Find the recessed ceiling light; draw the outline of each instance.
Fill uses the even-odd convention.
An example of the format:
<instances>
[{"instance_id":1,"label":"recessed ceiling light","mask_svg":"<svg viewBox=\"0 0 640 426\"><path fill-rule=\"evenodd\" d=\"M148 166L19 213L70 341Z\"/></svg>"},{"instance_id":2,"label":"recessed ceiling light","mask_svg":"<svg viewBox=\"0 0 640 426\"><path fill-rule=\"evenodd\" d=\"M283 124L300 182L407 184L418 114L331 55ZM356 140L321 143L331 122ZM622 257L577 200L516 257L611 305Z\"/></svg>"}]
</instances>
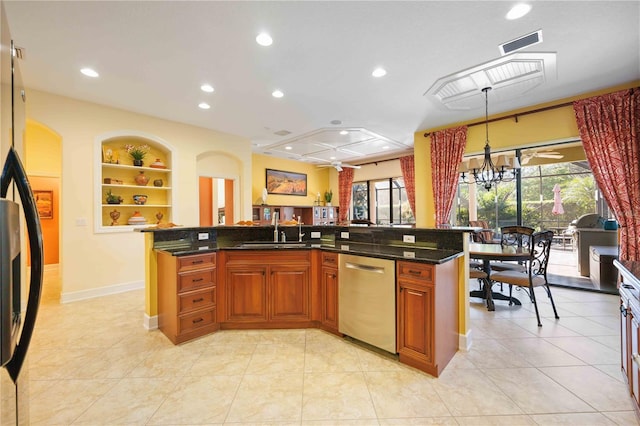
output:
<instances>
[{"instance_id":1,"label":"recessed ceiling light","mask_svg":"<svg viewBox=\"0 0 640 426\"><path fill-rule=\"evenodd\" d=\"M340 120L334 119L336 120L332 120L331 119L330 124L334 125L338 125L342 124L342 121Z\"/></svg>"},{"instance_id":2,"label":"recessed ceiling light","mask_svg":"<svg viewBox=\"0 0 640 426\"><path fill-rule=\"evenodd\" d=\"M90 68L83 68L80 70L83 75L90 77L95 78L99 77L99 73L94 70Z\"/></svg>"},{"instance_id":3,"label":"recessed ceiling light","mask_svg":"<svg viewBox=\"0 0 640 426\"><path fill-rule=\"evenodd\" d=\"M204 84L200 86L201 90L205 92L210 93L214 92L214 88L210 85L208 84Z\"/></svg>"},{"instance_id":4,"label":"recessed ceiling light","mask_svg":"<svg viewBox=\"0 0 640 426\"><path fill-rule=\"evenodd\" d=\"M273 42L273 41L270 35L266 33L261 33L256 37L256 41L259 45L264 46L270 46Z\"/></svg>"},{"instance_id":5,"label":"recessed ceiling light","mask_svg":"<svg viewBox=\"0 0 640 426\"><path fill-rule=\"evenodd\" d=\"M210 105L204 102L201 102L198 106L199 108L203 109L207 110L205 109L210 109Z\"/></svg>"},{"instance_id":6,"label":"recessed ceiling light","mask_svg":"<svg viewBox=\"0 0 640 426\"><path fill-rule=\"evenodd\" d=\"M285 94L281 91L279 90L275 90L272 92L272 96L276 98L282 98L284 95Z\"/></svg>"},{"instance_id":7,"label":"recessed ceiling light","mask_svg":"<svg viewBox=\"0 0 640 426\"><path fill-rule=\"evenodd\" d=\"M531 9L531 5L523 3L519 3L512 7L506 15L506 19L511 20L519 19L529 13Z\"/></svg>"},{"instance_id":8,"label":"recessed ceiling light","mask_svg":"<svg viewBox=\"0 0 640 426\"><path fill-rule=\"evenodd\" d=\"M347 135L348 133L348 131L344 130L343 130L339 132L341 135Z\"/></svg>"},{"instance_id":9,"label":"recessed ceiling light","mask_svg":"<svg viewBox=\"0 0 640 426\"><path fill-rule=\"evenodd\" d=\"M384 150L388 150L389 148L389 146L383 146L382 149Z\"/></svg>"},{"instance_id":10,"label":"recessed ceiling light","mask_svg":"<svg viewBox=\"0 0 640 426\"><path fill-rule=\"evenodd\" d=\"M285 148L286 150L290 150L293 148L290 146L286 146Z\"/></svg>"},{"instance_id":11,"label":"recessed ceiling light","mask_svg":"<svg viewBox=\"0 0 640 426\"><path fill-rule=\"evenodd\" d=\"M372 76L377 77L382 77L386 75L387 73L387 72L384 68L378 67L372 72Z\"/></svg>"}]
</instances>

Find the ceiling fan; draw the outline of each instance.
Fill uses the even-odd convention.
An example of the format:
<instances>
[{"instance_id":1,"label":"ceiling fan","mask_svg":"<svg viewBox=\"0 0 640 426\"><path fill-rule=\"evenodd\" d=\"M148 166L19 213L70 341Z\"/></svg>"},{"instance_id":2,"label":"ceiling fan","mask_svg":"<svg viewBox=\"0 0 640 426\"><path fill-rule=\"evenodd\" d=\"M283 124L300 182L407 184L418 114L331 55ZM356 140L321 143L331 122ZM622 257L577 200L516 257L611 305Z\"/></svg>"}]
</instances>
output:
<instances>
[{"instance_id":1,"label":"ceiling fan","mask_svg":"<svg viewBox=\"0 0 640 426\"><path fill-rule=\"evenodd\" d=\"M333 167L339 172L343 170L343 168L350 168L359 169L362 167L360 166L343 163L340 161L334 161L329 164L326 164L318 165L318 167Z\"/></svg>"},{"instance_id":2,"label":"ceiling fan","mask_svg":"<svg viewBox=\"0 0 640 426\"><path fill-rule=\"evenodd\" d=\"M560 159L564 157L564 155L558 152L554 151L544 151L528 150L522 151L521 162L523 165L528 163L532 158L541 158Z\"/></svg>"}]
</instances>

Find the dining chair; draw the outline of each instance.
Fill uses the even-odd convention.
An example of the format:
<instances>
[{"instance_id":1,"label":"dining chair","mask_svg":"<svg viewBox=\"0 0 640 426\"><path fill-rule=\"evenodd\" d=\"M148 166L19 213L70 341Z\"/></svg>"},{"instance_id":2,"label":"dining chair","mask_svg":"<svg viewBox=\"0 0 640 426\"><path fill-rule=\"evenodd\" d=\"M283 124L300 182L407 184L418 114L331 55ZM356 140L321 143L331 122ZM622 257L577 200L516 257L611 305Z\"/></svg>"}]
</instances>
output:
<instances>
[{"instance_id":1,"label":"dining chair","mask_svg":"<svg viewBox=\"0 0 640 426\"><path fill-rule=\"evenodd\" d=\"M549 297L554 313L556 319L559 319L555 305L547 279L547 267L549 259L551 246L553 239L553 231L534 232L529 238L528 247L530 252L530 256L526 262L526 271L523 272L511 270L492 273L489 278L493 281L503 283L509 285L509 296L511 304L513 285L526 292L534 306L539 327L542 326L534 290L535 287L543 287Z\"/></svg>"},{"instance_id":2,"label":"dining chair","mask_svg":"<svg viewBox=\"0 0 640 426\"><path fill-rule=\"evenodd\" d=\"M487 291L491 291L491 283L488 276L486 272L474 266L473 262L470 262L469 277L471 279L478 279L481 285L482 290L486 293ZM487 306L489 309L489 300L487 296L484 296L484 298L487 302ZM481 263L479 266L482 267Z\"/></svg>"},{"instance_id":3,"label":"dining chair","mask_svg":"<svg viewBox=\"0 0 640 426\"><path fill-rule=\"evenodd\" d=\"M501 227L501 239L500 243L502 246L527 247L531 237L535 231L533 228L524 226L517 225L515 226L509 226ZM504 262L493 262L491 265L492 270L501 271L510 270L523 272L526 270L524 265L522 263L512 262Z\"/></svg>"},{"instance_id":4,"label":"dining chair","mask_svg":"<svg viewBox=\"0 0 640 426\"><path fill-rule=\"evenodd\" d=\"M482 228L482 230L478 232L473 233L472 236L474 242L483 243L494 243L494 232L489 227L488 221L484 220L476 220L474 221L469 221L470 227Z\"/></svg>"}]
</instances>

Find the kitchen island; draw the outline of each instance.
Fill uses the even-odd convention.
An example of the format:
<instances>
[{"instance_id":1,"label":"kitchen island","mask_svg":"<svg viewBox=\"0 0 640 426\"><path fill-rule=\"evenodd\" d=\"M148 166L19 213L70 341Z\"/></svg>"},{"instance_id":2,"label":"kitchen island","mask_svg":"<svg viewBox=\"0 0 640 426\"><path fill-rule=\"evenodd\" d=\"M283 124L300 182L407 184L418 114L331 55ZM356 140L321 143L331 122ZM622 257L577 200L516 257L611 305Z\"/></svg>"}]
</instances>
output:
<instances>
[{"instance_id":1,"label":"kitchen island","mask_svg":"<svg viewBox=\"0 0 640 426\"><path fill-rule=\"evenodd\" d=\"M207 228L145 229L147 266L147 313L150 319L149 328L155 328L152 319L157 319L157 326L176 344L222 329L301 328L317 327L342 336L339 314L341 284L339 261L342 254L390 260L393 268L391 287L395 300L390 321L397 333L394 337L396 344L386 350L398 356L400 361L437 376L451 359L459 347L460 335L461 301L466 304L466 280L460 280L464 271L462 259L468 234L461 230L311 226L281 226L277 235L284 235L287 242L273 242L274 226L226 226Z\"/></svg>"}]
</instances>

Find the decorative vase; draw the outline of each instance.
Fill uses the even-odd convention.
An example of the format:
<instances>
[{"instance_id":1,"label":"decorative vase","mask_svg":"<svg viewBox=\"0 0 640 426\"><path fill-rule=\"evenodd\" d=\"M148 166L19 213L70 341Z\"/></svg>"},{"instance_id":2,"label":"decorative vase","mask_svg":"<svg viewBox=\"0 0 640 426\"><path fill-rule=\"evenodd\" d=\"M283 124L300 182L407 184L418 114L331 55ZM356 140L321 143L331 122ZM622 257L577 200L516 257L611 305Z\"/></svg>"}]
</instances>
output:
<instances>
[{"instance_id":1,"label":"decorative vase","mask_svg":"<svg viewBox=\"0 0 640 426\"><path fill-rule=\"evenodd\" d=\"M138 195L133 195L134 204L139 205L144 205L147 201L147 195L137 194Z\"/></svg>"},{"instance_id":2,"label":"decorative vase","mask_svg":"<svg viewBox=\"0 0 640 426\"><path fill-rule=\"evenodd\" d=\"M164 169L166 168L166 166L162 160L158 158L157 157L155 161L151 163L149 167L153 168Z\"/></svg>"},{"instance_id":3,"label":"decorative vase","mask_svg":"<svg viewBox=\"0 0 640 426\"><path fill-rule=\"evenodd\" d=\"M136 166L140 167L143 166L143 160L141 159L134 159L133 161L133 165Z\"/></svg>"},{"instance_id":4,"label":"decorative vase","mask_svg":"<svg viewBox=\"0 0 640 426\"><path fill-rule=\"evenodd\" d=\"M157 220L157 224L160 224L163 217L164 216L162 212L157 212L155 216Z\"/></svg>"},{"instance_id":5,"label":"decorative vase","mask_svg":"<svg viewBox=\"0 0 640 426\"><path fill-rule=\"evenodd\" d=\"M120 212L114 209L113 211L109 213L110 216L112 220L111 226L115 226L118 225L118 220L120 216Z\"/></svg>"},{"instance_id":6,"label":"decorative vase","mask_svg":"<svg viewBox=\"0 0 640 426\"><path fill-rule=\"evenodd\" d=\"M149 179L146 175L145 176L143 171L142 171L135 177L135 181L137 185L142 186L146 186L148 183Z\"/></svg>"},{"instance_id":7,"label":"decorative vase","mask_svg":"<svg viewBox=\"0 0 640 426\"><path fill-rule=\"evenodd\" d=\"M162 187L163 185L163 180L161 179L156 179L153 181L153 185L156 187Z\"/></svg>"}]
</instances>

